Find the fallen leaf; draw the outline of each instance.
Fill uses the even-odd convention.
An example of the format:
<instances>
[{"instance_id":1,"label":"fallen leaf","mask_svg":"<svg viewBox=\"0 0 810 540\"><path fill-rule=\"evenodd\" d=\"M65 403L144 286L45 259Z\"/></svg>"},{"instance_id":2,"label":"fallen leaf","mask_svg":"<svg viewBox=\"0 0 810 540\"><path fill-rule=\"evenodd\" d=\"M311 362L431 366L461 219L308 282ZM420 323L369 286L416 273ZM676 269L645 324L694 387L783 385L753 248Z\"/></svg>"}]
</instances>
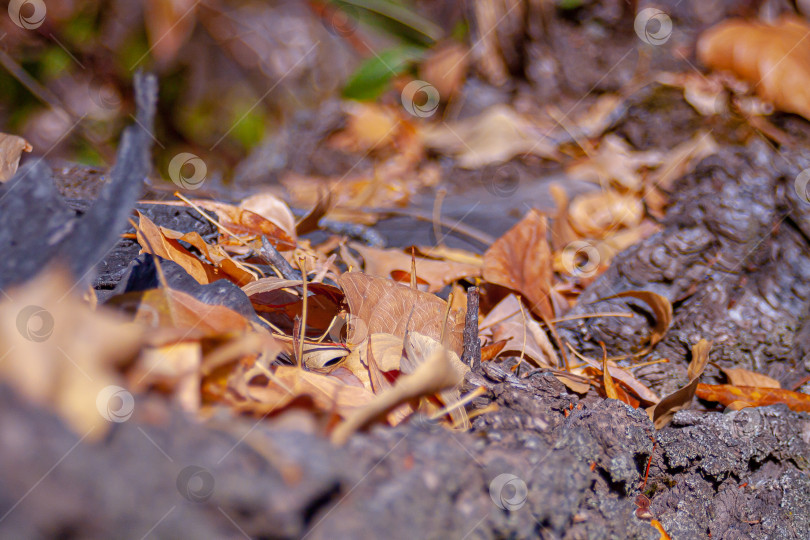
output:
<instances>
[{"instance_id":1,"label":"fallen leaf","mask_svg":"<svg viewBox=\"0 0 810 540\"><path fill-rule=\"evenodd\" d=\"M404 338L385 333L376 333L371 335L355 347L345 359L343 366L353 372L368 390L378 393L380 386L389 386L391 385L372 385L369 362L369 349L371 347L376 369L383 372L399 371L401 358L404 352Z\"/></svg>"},{"instance_id":2,"label":"fallen leaf","mask_svg":"<svg viewBox=\"0 0 810 540\"><path fill-rule=\"evenodd\" d=\"M721 368L728 379L730 385L735 386L742 386L766 388L781 388L780 382L768 376L741 368Z\"/></svg>"},{"instance_id":3,"label":"fallen leaf","mask_svg":"<svg viewBox=\"0 0 810 540\"><path fill-rule=\"evenodd\" d=\"M180 233L164 227L160 227L160 231L165 238L171 240L181 240L186 242L198 249L203 256L225 277L240 286L254 281L258 278L252 273L242 264L238 263L229 256L221 246L217 245L211 245L205 242L198 232L194 231L186 233Z\"/></svg>"},{"instance_id":4,"label":"fallen leaf","mask_svg":"<svg viewBox=\"0 0 810 540\"><path fill-rule=\"evenodd\" d=\"M480 276L481 268L472 265L454 262L438 261L420 257L416 257L416 274L418 278L425 281L428 286L428 292L434 293L440 290L445 286L464 278ZM379 249L352 242L349 246L359 252L365 262L364 268L367 274L383 277L395 278L394 273L398 271L406 273L409 280L412 261L411 255L396 249Z\"/></svg>"},{"instance_id":5,"label":"fallen leaf","mask_svg":"<svg viewBox=\"0 0 810 540\"><path fill-rule=\"evenodd\" d=\"M604 346L603 348L603 353L602 372L604 385L605 389L606 397L612 399L619 399L619 397L617 389L610 374L606 352L604 352Z\"/></svg>"},{"instance_id":6,"label":"fallen leaf","mask_svg":"<svg viewBox=\"0 0 810 540\"><path fill-rule=\"evenodd\" d=\"M443 347L438 347L426 358L417 364L413 372L399 377L393 387L382 393L375 396L368 405L354 412L332 431L331 441L339 445L344 444L352 434L376 419L381 417L399 405L413 399L438 393L449 388L455 387L461 383L462 378L452 364L447 350Z\"/></svg>"},{"instance_id":7,"label":"fallen leaf","mask_svg":"<svg viewBox=\"0 0 810 540\"><path fill-rule=\"evenodd\" d=\"M220 223L235 234L252 235L257 238L265 235L273 246L280 251L288 251L296 248L296 242L294 236L289 234L279 225L257 213L240 207L224 203L206 200L192 200L194 204L204 209L215 213Z\"/></svg>"},{"instance_id":8,"label":"fallen leaf","mask_svg":"<svg viewBox=\"0 0 810 540\"><path fill-rule=\"evenodd\" d=\"M673 182L687 174L701 160L716 153L720 147L709 132L698 131L693 137L679 144L663 156L661 166L649 175L649 182L652 186L669 191L673 188Z\"/></svg>"},{"instance_id":9,"label":"fallen leaf","mask_svg":"<svg viewBox=\"0 0 810 540\"><path fill-rule=\"evenodd\" d=\"M226 278L226 274L210 264L204 262L184 248L176 239L171 238L164 233L163 229L154 224L147 216L137 212L139 220L136 230L137 241L141 246L143 252L150 253L175 262L181 266L196 280L202 284L207 284L217 280Z\"/></svg>"},{"instance_id":10,"label":"fallen leaf","mask_svg":"<svg viewBox=\"0 0 810 540\"><path fill-rule=\"evenodd\" d=\"M144 12L145 24L150 45L150 53L161 62L167 62L174 58L180 48L188 38L195 24L197 3L193 0L147 0Z\"/></svg>"},{"instance_id":11,"label":"fallen leaf","mask_svg":"<svg viewBox=\"0 0 810 540\"><path fill-rule=\"evenodd\" d=\"M547 335L538 322L527 314L525 324L520 312L519 300L511 293L495 306L480 323L481 335L485 337L489 337L496 342L505 342L498 351L516 355L523 354L539 366L556 368L560 364L558 356ZM482 347L482 362L484 359L484 347ZM524 347L524 332L526 338Z\"/></svg>"},{"instance_id":12,"label":"fallen leaf","mask_svg":"<svg viewBox=\"0 0 810 540\"><path fill-rule=\"evenodd\" d=\"M707 364L711 343L702 338L692 349L692 359L688 367L688 375L690 382L685 386L663 398L654 406L647 409L648 414L653 422L656 429L661 429L669 423L676 412L689 406L699 386L699 380Z\"/></svg>"},{"instance_id":13,"label":"fallen leaf","mask_svg":"<svg viewBox=\"0 0 810 540\"><path fill-rule=\"evenodd\" d=\"M647 404L653 405L659 402L660 398L651 390L642 383L630 372L616 365L612 362L608 360L608 370L611 377L622 384L641 400ZM603 371L604 369L599 362L586 356L577 354L578 358L593 368Z\"/></svg>"},{"instance_id":14,"label":"fallen leaf","mask_svg":"<svg viewBox=\"0 0 810 540\"><path fill-rule=\"evenodd\" d=\"M614 183L629 191L639 192L643 185L643 180L640 170L645 167L650 168L656 167L661 163L662 155L659 151L634 151L625 140L614 134L607 134L602 140L596 153L581 160L566 169L566 173L573 178L598 184L605 188Z\"/></svg>"},{"instance_id":15,"label":"fallen leaf","mask_svg":"<svg viewBox=\"0 0 810 540\"><path fill-rule=\"evenodd\" d=\"M614 233L621 228L634 228L640 224L644 216L644 206L640 197L634 194L626 193L622 194L612 189L606 189L600 191L585 193L577 196L571 202L568 209L568 222L580 237L595 238L603 238L610 234Z\"/></svg>"},{"instance_id":16,"label":"fallen leaf","mask_svg":"<svg viewBox=\"0 0 810 540\"><path fill-rule=\"evenodd\" d=\"M268 192L259 193L242 200L239 205L240 209L252 212L266 219L281 228L291 239L295 240L296 236L296 228L295 219L287 204L283 200Z\"/></svg>"},{"instance_id":17,"label":"fallen leaf","mask_svg":"<svg viewBox=\"0 0 810 540\"><path fill-rule=\"evenodd\" d=\"M701 62L713 69L730 71L747 82L753 84L759 96L771 102L780 110L799 114L810 120L810 38L810 27L804 19L791 15L783 15L772 24L738 19L732 19L721 22L702 34L697 43L697 55Z\"/></svg>"},{"instance_id":18,"label":"fallen leaf","mask_svg":"<svg viewBox=\"0 0 810 540\"><path fill-rule=\"evenodd\" d=\"M163 388L169 388L173 398L182 409L188 412L196 412L200 409L201 399L200 389L201 379L202 348L199 341L186 341L154 347L145 348L141 353L135 365L129 373L129 378L133 383L132 388L137 391L144 392L154 385Z\"/></svg>"},{"instance_id":19,"label":"fallen leaf","mask_svg":"<svg viewBox=\"0 0 810 540\"><path fill-rule=\"evenodd\" d=\"M136 407L135 399L124 387L124 380L118 369L133 358L143 341L144 327L130 323L117 312L101 306L93 310L81 300L74 281L66 270L50 267L23 286L8 290L0 310L0 380L31 401L57 412L78 435L98 440L114 422L126 420Z\"/></svg>"},{"instance_id":20,"label":"fallen leaf","mask_svg":"<svg viewBox=\"0 0 810 540\"><path fill-rule=\"evenodd\" d=\"M12 177L15 173L18 167L22 152L30 152L34 149L28 141L21 137L4 133L0 133L0 182L4 182Z\"/></svg>"},{"instance_id":21,"label":"fallen leaf","mask_svg":"<svg viewBox=\"0 0 810 540\"><path fill-rule=\"evenodd\" d=\"M631 297L640 300L649 306L655 318L655 325L651 332L649 340L649 347L652 347L662 339L672 322L673 312L671 303L668 299L656 293L648 291L634 290L620 293L597 300L596 302L613 299Z\"/></svg>"},{"instance_id":22,"label":"fallen leaf","mask_svg":"<svg viewBox=\"0 0 810 540\"><path fill-rule=\"evenodd\" d=\"M419 73L421 78L435 87L442 101L447 101L459 91L463 83L467 72L469 51L466 46L455 40L449 40L440 43L433 47L421 64Z\"/></svg>"},{"instance_id":23,"label":"fallen leaf","mask_svg":"<svg viewBox=\"0 0 810 540\"><path fill-rule=\"evenodd\" d=\"M698 384L695 394L701 399L717 402L727 406L735 402L742 402L751 407L765 406L782 403L788 406L791 410L799 412L810 412L810 395L798 392L777 388L770 388L743 386Z\"/></svg>"},{"instance_id":24,"label":"fallen leaf","mask_svg":"<svg viewBox=\"0 0 810 540\"><path fill-rule=\"evenodd\" d=\"M368 275L358 272L347 272L340 276L338 282L344 292L352 319L348 340L352 343L359 343L369 335L377 333L387 333L403 338L407 332L417 332L437 340L444 338L444 345L459 356L462 352L463 344L462 332L464 324L464 313L451 310L444 326L446 302L435 295L412 289L388 279Z\"/></svg>"},{"instance_id":25,"label":"fallen leaf","mask_svg":"<svg viewBox=\"0 0 810 540\"><path fill-rule=\"evenodd\" d=\"M454 122L423 126L421 133L426 146L444 154L456 156L459 167L475 169L494 163L506 162L516 156L529 153L543 157L556 157L556 146L545 135L545 131L538 125L522 117L511 107L504 105L495 105L488 108L478 116Z\"/></svg>"},{"instance_id":26,"label":"fallen leaf","mask_svg":"<svg viewBox=\"0 0 810 540\"><path fill-rule=\"evenodd\" d=\"M530 303L531 310L546 318L553 318L553 311L549 296L553 274L551 252L547 237L547 227L546 218L538 211L533 209L526 214L523 219L497 240L484 254L483 278L490 283L500 285L522 294Z\"/></svg>"}]
</instances>

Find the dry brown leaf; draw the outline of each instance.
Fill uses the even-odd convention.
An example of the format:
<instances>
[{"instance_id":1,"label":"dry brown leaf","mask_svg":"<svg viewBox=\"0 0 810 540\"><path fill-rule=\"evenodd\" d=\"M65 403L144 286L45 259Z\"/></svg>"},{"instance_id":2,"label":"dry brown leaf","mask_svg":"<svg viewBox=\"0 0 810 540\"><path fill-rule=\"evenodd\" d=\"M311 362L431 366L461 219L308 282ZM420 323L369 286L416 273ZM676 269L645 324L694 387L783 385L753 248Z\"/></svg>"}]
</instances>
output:
<instances>
[{"instance_id":1,"label":"dry brown leaf","mask_svg":"<svg viewBox=\"0 0 810 540\"><path fill-rule=\"evenodd\" d=\"M719 146L709 132L699 131L691 138L679 144L663 157L661 166L650 175L649 182L652 186L669 191L673 188L673 182L687 174L699 161L719 151Z\"/></svg>"},{"instance_id":2,"label":"dry brown leaf","mask_svg":"<svg viewBox=\"0 0 810 540\"><path fill-rule=\"evenodd\" d=\"M483 266L483 259L481 255L457 248L452 248L442 245L438 246L417 246L415 249L417 254L423 255L432 259L438 259L450 262L459 263L480 268Z\"/></svg>"},{"instance_id":3,"label":"dry brown leaf","mask_svg":"<svg viewBox=\"0 0 810 540\"><path fill-rule=\"evenodd\" d=\"M206 304L186 293L174 289L151 289L143 293L135 315L135 320L156 329L151 335L153 343L171 342L194 339L204 337L243 332L253 328L252 324L240 314L224 306Z\"/></svg>"},{"instance_id":4,"label":"dry brown leaf","mask_svg":"<svg viewBox=\"0 0 810 540\"><path fill-rule=\"evenodd\" d=\"M245 210L255 213L273 223L282 229L291 239L295 240L296 236L296 228L295 219L287 204L283 200L268 192L253 195L241 201L239 208Z\"/></svg>"},{"instance_id":5,"label":"dry brown leaf","mask_svg":"<svg viewBox=\"0 0 810 540\"><path fill-rule=\"evenodd\" d=\"M644 206L641 198L634 194L622 194L612 189L607 189L600 191L587 193L579 195L573 199L568 208L568 221L571 226L581 237L596 238L603 238L621 228L632 228L637 226L641 223L644 216Z\"/></svg>"},{"instance_id":6,"label":"dry brown leaf","mask_svg":"<svg viewBox=\"0 0 810 540\"><path fill-rule=\"evenodd\" d=\"M514 355L518 355L522 352L539 366L557 368L560 363L556 352L547 335L538 322L527 314L525 322L520 312L519 301L515 295L508 295L492 309L486 317L480 323L482 337L490 337L494 342L505 341L504 345L500 348L498 352L508 352ZM524 328L526 339L524 348Z\"/></svg>"},{"instance_id":7,"label":"dry brown leaf","mask_svg":"<svg viewBox=\"0 0 810 540\"><path fill-rule=\"evenodd\" d=\"M520 293L529 301L531 309L542 317L550 318L554 315L549 295L553 273L551 252L547 237L547 219L538 211L534 209L526 214L523 219L509 230L486 251L484 258L483 278L488 282L503 286Z\"/></svg>"},{"instance_id":8,"label":"dry brown leaf","mask_svg":"<svg viewBox=\"0 0 810 540\"><path fill-rule=\"evenodd\" d=\"M182 409L188 412L196 412L200 409L201 399L200 389L201 379L202 348L199 341L187 341L155 347L149 347L144 349L132 370L128 374L134 390L144 392L154 385L163 388L170 388L172 397Z\"/></svg>"},{"instance_id":9,"label":"dry brown leaf","mask_svg":"<svg viewBox=\"0 0 810 540\"><path fill-rule=\"evenodd\" d=\"M490 164L506 162L516 156L530 153L537 156L553 158L557 155L556 146L546 136L543 128L519 115L514 109L505 105L496 105L487 108L481 115L456 122L424 126L422 130L422 136L426 146L444 154L456 156L458 165L463 168L476 169Z\"/></svg>"},{"instance_id":10,"label":"dry brown leaf","mask_svg":"<svg viewBox=\"0 0 810 540\"><path fill-rule=\"evenodd\" d=\"M454 262L440 261L420 257L416 257L416 276L428 284L428 292L433 293L458 280L464 278L480 276L482 268L471 265ZM404 272L409 278L411 270L412 260L411 255L396 249L379 249L352 242L350 246L361 254L365 262L365 273L372 275L396 279L396 281L403 281L395 278L394 271Z\"/></svg>"},{"instance_id":11,"label":"dry brown leaf","mask_svg":"<svg viewBox=\"0 0 810 540\"><path fill-rule=\"evenodd\" d=\"M642 383L630 372L616 365L612 361L608 361L608 370L611 378L621 383L641 400L647 404L657 404L661 399L651 390ZM603 368L599 362L586 356L577 354L578 358L593 368L603 371Z\"/></svg>"},{"instance_id":12,"label":"dry brown leaf","mask_svg":"<svg viewBox=\"0 0 810 540\"><path fill-rule=\"evenodd\" d=\"M611 376L607 358L606 352L603 356L602 369L603 380L605 389L606 397L612 399L620 399L619 394Z\"/></svg>"},{"instance_id":13,"label":"dry brown leaf","mask_svg":"<svg viewBox=\"0 0 810 540\"><path fill-rule=\"evenodd\" d=\"M766 388L781 388L779 381L765 375L741 368L721 368L728 379L730 385L735 386L742 386Z\"/></svg>"},{"instance_id":14,"label":"dry brown leaf","mask_svg":"<svg viewBox=\"0 0 810 540\"><path fill-rule=\"evenodd\" d=\"M649 291L634 290L632 291L627 291L603 298L598 301L620 298L631 297L640 300L649 306L655 318L655 325L650 334L649 345L651 347L658 343L662 339L672 322L673 312L671 303L668 299L656 293Z\"/></svg>"},{"instance_id":15,"label":"dry brown leaf","mask_svg":"<svg viewBox=\"0 0 810 540\"><path fill-rule=\"evenodd\" d=\"M401 338L408 332L417 332L437 340L441 339L444 333L444 345L450 350L460 355L463 348L462 332L464 324L464 313L451 310L446 325L442 331L446 308L446 302L434 295L416 290L387 279L368 275L358 272L347 272L340 276L338 283L342 288L349 306L351 321L349 339L350 343L359 343L369 335L376 333L388 333Z\"/></svg>"},{"instance_id":16,"label":"dry brown leaf","mask_svg":"<svg viewBox=\"0 0 810 540\"><path fill-rule=\"evenodd\" d=\"M466 46L454 40L449 40L438 44L432 48L420 66L420 78L435 87L442 101L447 101L459 91L467 73L469 52Z\"/></svg>"},{"instance_id":17,"label":"dry brown leaf","mask_svg":"<svg viewBox=\"0 0 810 540\"><path fill-rule=\"evenodd\" d=\"M4 133L0 133L0 182L4 182L10 179L15 173L18 167L22 152L30 152L34 149L28 141L21 137Z\"/></svg>"},{"instance_id":18,"label":"dry brown leaf","mask_svg":"<svg viewBox=\"0 0 810 540\"><path fill-rule=\"evenodd\" d=\"M634 151L625 140L610 133L603 138L596 153L583 159L567 168L565 173L574 178L599 184L605 188L611 183L615 183L627 190L634 192L639 192L644 184L640 170L645 167L651 168L656 167L661 163L662 157L661 153L657 151Z\"/></svg>"},{"instance_id":19,"label":"dry brown leaf","mask_svg":"<svg viewBox=\"0 0 810 540\"><path fill-rule=\"evenodd\" d=\"M438 393L449 388L455 387L461 383L462 379L450 360L450 356L444 347L437 347L430 356L417 364L413 372L399 377L393 387L382 393L375 396L369 404L353 413L333 431L331 438L335 444L344 444L352 434L376 419L381 418L396 407L413 399Z\"/></svg>"},{"instance_id":20,"label":"dry brown leaf","mask_svg":"<svg viewBox=\"0 0 810 540\"><path fill-rule=\"evenodd\" d=\"M385 333L374 333L354 348L344 361L343 366L356 375L367 389L376 393L379 392L379 386L386 387L391 385L375 385L371 382L369 360L369 342L371 346L372 354L377 369L382 372L399 371L401 358L404 352L404 338Z\"/></svg>"},{"instance_id":21,"label":"dry brown leaf","mask_svg":"<svg viewBox=\"0 0 810 540\"><path fill-rule=\"evenodd\" d=\"M118 313L101 306L94 310L80 300L74 281L66 271L52 268L44 271L24 285L8 291L0 308L0 379L28 399L57 412L77 434L96 440L102 437L112 423L126 421L137 406L133 396L123 388L124 382L117 370L135 355L143 340L144 330L140 325L130 323Z\"/></svg>"},{"instance_id":22,"label":"dry brown leaf","mask_svg":"<svg viewBox=\"0 0 810 540\"><path fill-rule=\"evenodd\" d=\"M277 367L270 377L270 381L264 386L248 385L243 389L248 401L238 401L234 404L240 409L263 415L280 410L292 403L296 398L309 397L317 410L330 414L335 413L344 418L348 416L354 411L368 405L375 396L361 386L346 383L345 378L312 372L293 366L282 365Z\"/></svg>"},{"instance_id":23,"label":"dry brown leaf","mask_svg":"<svg viewBox=\"0 0 810 540\"><path fill-rule=\"evenodd\" d=\"M242 235L266 236L273 246L282 251L289 251L296 247L295 237L289 234L279 225L257 213L243 208L224 203L206 200L192 200L194 204L215 214L220 223L235 234Z\"/></svg>"},{"instance_id":24,"label":"dry brown leaf","mask_svg":"<svg viewBox=\"0 0 810 540\"><path fill-rule=\"evenodd\" d=\"M716 74L705 75L699 72L686 72L682 73L661 73L656 76L656 81L662 84L683 89L685 100L699 113L704 116L709 116L726 113L728 109L729 96L725 88L721 77Z\"/></svg>"},{"instance_id":25,"label":"dry brown leaf","mask_svg":"<svg viewBox=\"0 0 810 540\"><path fill-rule=\"evenodd\" d=\"M810 120L810 27L805 19L785 14L772 24L734 19L723 21L702 34L697 44L697 54L701 62L714 69L729 71L746 81L753 84L759 96L771 102L780 110L799 114Z\"/></svg>"},{"instance_id":26,"label":"dry brown leaf","mask_svg":"<svg viewBox=\"0 0 810 540\"><path fill-rule=\"evenodd\" d=\"M195 25L197 3L193 0L147 0L144 15L146 29L150 44L150 52L159 62L167 62L173 59L180 48L187 39Z\"/></svg>"},{"instance_id":27,"label":"dry brown leaf","mask_svg":"<svg viewBox=\"0 0 810 540\"><path fill-rule=\"evenodd\" d=\"M181 265L195 280L202 284L208 284L219 279L227 279L226 274L212 265L204 262L184 248L178 241L167 236L160 227L156 225L146 216L137 211L139 219L138 226L136 230L137 241L141 246L142 252L154 254Z\"/></svg>"},{"instance_id":28,"label":"dry brown leaf","mask_svg":"<svg viewBox=\"0 0 810 540\"><path fill-rule=\"evenodd\" d=\"M366 153L374 150L378 151L387 149L393 145L407 121L399 110L390 106L371 102L348 102L343 105L346 113L346 128L332 136L329 140L330 146L351 152Z\"/></svg>"},{"instance_id":29,"label":"dry brown leaf","mask_svg":"<svg viewBox=\"0 0 810 540\"><path fill-rule=\"evenodd\" d=\"M181 233L160 226L160 231L165 238L172 240L181 240L186 242L197 248L206 259L226 277L239 286L243 286L256 280L256 276L250 272L242 265L233 260L220 245L208 245L197 231L193 231L186 233Z\"/></svg>"},{"instance_id":30,"label":"dry brown leaf","mask_svg":"<svg viewBox=\"0 0 810 540\"><path fill-rule=\"evenodd\" d=\"M700 378L708 362L709 353L712 343L702 338L692 349L692 357L688 369L689 384L663 398L653 407L647 409L648 414L653 422L656 429L661 429L669 423L676 412L689 406L697 390Z\"/></svg>"}]
</instances>

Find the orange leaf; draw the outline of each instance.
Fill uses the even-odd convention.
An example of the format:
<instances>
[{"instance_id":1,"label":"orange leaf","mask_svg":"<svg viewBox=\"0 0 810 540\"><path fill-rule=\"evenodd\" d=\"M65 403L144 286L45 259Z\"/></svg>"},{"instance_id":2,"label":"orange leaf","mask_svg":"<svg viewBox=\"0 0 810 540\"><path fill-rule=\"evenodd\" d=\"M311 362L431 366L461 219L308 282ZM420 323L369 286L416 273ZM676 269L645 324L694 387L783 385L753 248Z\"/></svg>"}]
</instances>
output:
<instances>
[{"instance_id":1,"label":"orange leaf","mask_svg":"<svg viewBox=\"0 0 810 540\"><path fill-rule=\"evenodd\" d=\"M616 387L610 374L609 367L607 361L607 355L603 344L603 357L602 368L605 391L607 398L615 399L619 399L618 393Z\"/></svg>"},{"instance_id":2,"label":"orange leaf","mask_svg":"<svg viewBox=\"0 0 810 540\"><path fill-rule=\"evenodd\" d=\"M223 273L213 266L202 261L187 250L175 239L167 237L160 228L144 215L138 212L139 220L136 232L138 241L144 253L151 253L181 265L195 280L202 284L208 284L227 277Z\"/></svg>"},{"instance_id":3,"label":"orange leaf","mask_svg":"<svg viewBox=\"0 0 810 540\"><path fill-rule=\"evenodd\" d=\"M736 401L745 402L755 407L783 403L788 406L791 410L799 412L810 412L810 395L783 389L774 388L739 386L698 384L696 394L701 399L718 402L726 406Z\"/></svg>"},{"instance_id":4,"label":"orange leaf","mask_svg":"<svg viewBox=\"0 0 810 540\"><path fill-rule=\"evenodd\" d=\"M810 27L804 19L786 15L778 19L774 25L737 19L725 21L711 28L700 37L697 46L698 57L703 63L716 70L732 72L739 77L754 85L759 96L771 102L782 111L797 113L810 120L810 38Z\"/></svg>"},{"instance_id":5,"label":"orange leaf","mask_svg":"<svg viewBox=\"0 0 810 540\"><path fill-rule=\"evenodd\" d=\"M509 288L520 293L531 302L531 309L541 317L553 318L553 311L549 296L552 277L552 261L551 252L547 238L547 219L538 211L533 209L518 223L497 240L485 253L483 276L486 281Z\"/></svg>"}]
</instances>

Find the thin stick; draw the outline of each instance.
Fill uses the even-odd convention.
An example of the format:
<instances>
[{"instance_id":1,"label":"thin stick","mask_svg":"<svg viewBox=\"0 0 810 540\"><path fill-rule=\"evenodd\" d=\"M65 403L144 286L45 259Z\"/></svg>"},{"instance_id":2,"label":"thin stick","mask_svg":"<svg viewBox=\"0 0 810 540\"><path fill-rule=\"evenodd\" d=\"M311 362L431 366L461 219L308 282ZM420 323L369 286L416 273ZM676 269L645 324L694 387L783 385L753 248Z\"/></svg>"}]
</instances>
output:
<instances>
[{"instance_id":1,"label":"thin stick","mask_svg":"<svg viewBox=\"0 0 810 540\"><path fill-rule=\"evenodd\" d=\"M410 286L412 290L417 290L418 288L416 269L415 249L412 245L411 250L411 269L410 282Z\"/></svg>"},{"instance_id":2,"label":"thin stick","mask_svg":"<svg viewBox=\"0 0 810 540\"><path fill-rule=\"evenodd\" d=\"M614 317L631 318L635 315L631 313L613 312L604 312L602 313L594 313L550 319L549 322L554 324L559 322L563 322L584 319L603 317ZM480 330L484 330L496 325L520 313L520 309L515 311L501 318L480 327ZM545 326L545 321L538 321L538 323Z\"/></svg>"},{"instance_id":3,"label":"thin stick","mask_svg":"<svg viewBox=\"0 0 810 540\"><path fill-rule=\"evenodd\" d=\"M435 420L465 405L480 396L485 394L488 390L484 387L478 387L461 398L457 401L451 404L446 406L438 411L430 417L430 420Z\"/></svg>"},{"instance_id":4,"label":"thin stick","mask_svg":"<svg viewBox=\"0 0 810 540\"><path fill-rule=\"evenodd\" d=\"M480 368L481 360L481 345L479 337L478 319L479 311L479 291L477 287L472 286L467 289L467 306L465 316L465 323L463 333L463 350L462 361L469 366L472 371L476 371Z\"/></svg>"},{"instance_id":5,"label":"thin stick","mask_svg":"<svg viewBox=\"0 0 810 540\"><path fill-rule=\"evenodd\" d=\"M298 345L298 362L300 368L303 357L303 345L306 333L307 310L308 300L307 280L306 259L303 257L298 257L298 263L302 274L303 292L303 296L302 319L299 344Z\"/></svg>"},{"instance_id":6,"label":"thin stick","mask_svg":"<svg viewBox=\"0 0 810 540\"><path fill-rule=\"evenodd\" d=\"M630 366L624 369L635 369L637 368L655 364L660 363L668 363L669 359L665 358L661 358L661 359L645 362Z\"/></svg>"},{"instance_id":7,"label":"thin stick","mask_svg":"<svg viewBox=\"0 0 810 540\"><path fill-rule=\"evenodd\" d=\"M518 366L523 362L527 340L527 325L526 316L520 296L517 297L522 318L523 328L523 336L522 347L521 352L519 358Z\"/></svg>"},{"instance_id":8,"label":"thin stick","mask_svg":"<svg viewBox=\"0 0 810 540\"><path fill-rule=\"evenodd\" d=\"M248 246L248 243L243 240L238 236L216 220L212 218L197 205L177 191L175 191L174 195L197 211L206 219L218 228L230 235L236 240L243 245Z\"/></svg>"}]
</instances>

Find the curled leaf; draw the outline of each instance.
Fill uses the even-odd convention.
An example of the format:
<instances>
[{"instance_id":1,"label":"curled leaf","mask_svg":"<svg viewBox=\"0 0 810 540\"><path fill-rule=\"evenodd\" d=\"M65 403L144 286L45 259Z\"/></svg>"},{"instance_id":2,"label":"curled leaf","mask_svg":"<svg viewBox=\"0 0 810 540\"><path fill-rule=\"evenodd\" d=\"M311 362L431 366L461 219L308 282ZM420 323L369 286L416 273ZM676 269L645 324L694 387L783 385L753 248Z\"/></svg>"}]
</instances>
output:
<instances>
[{"instance_id":1,"label":"curled leaf","mask_svg":"<svg viewBox=\"0 0 810 540\"><path fill-rule=\"evenodd\" d=\"M663 398L655 406L647 409L656 429L660 429L667 425L677 411L685 408L691 403L699 384L699 379L706 367L712 342L702 339L692 348L692 359L688 368L688 375L691 381L686 386Z\"/></svg>"},{"instance_id":2,"label":"curled leaf","mask_svg":"<svg viewBox=\"0 0 810 540\"><path fill-rule=\"evenodd\" d=\"M672 322L673 314L672 306L669 300L661 295L650 291L631 290L603 298L597 301L628 297L636 298L648 305L651 309L655 318L656 323L651 333L649 346L652 347L662 339Z\"/></svg>"}]
</instances>

